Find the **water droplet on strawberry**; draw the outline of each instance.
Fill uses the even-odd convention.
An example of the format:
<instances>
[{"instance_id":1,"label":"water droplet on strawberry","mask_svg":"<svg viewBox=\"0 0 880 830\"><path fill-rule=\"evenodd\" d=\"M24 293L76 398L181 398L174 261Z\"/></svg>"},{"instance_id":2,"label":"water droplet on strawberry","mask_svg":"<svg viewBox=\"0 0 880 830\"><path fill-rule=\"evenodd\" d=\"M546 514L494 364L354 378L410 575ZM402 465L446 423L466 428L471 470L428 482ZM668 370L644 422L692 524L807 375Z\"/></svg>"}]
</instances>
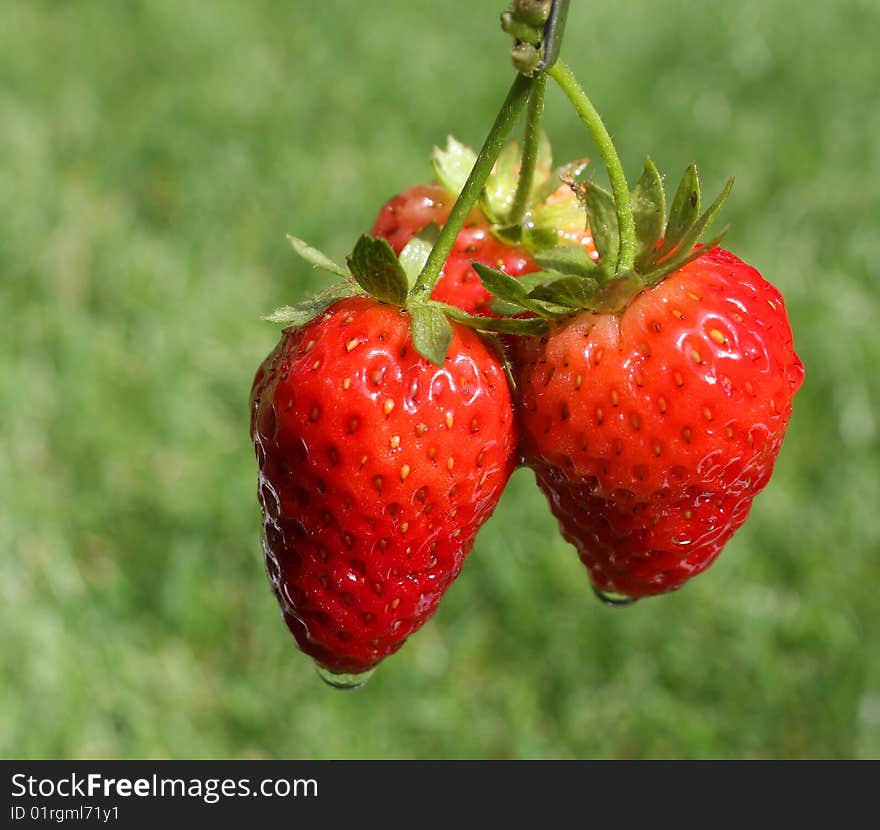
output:
<instances>
[{"instance_id":1,"label":"water droplet on strawberry","mask_svg":"<svg viewBox=\"0 0 880 830\"><path fill-rule=\"evenodd\" d=\"M373 669L363 672L355 674L349 673L339 673L333 672L316 663L316 671L320 678L328 685L336 689L344 691L356 689L364 685L373 673Z\"/></svg>"},{"instance_id":2,"label":"water droplet on strawberry","mask_svg":"<svg viewBox=\"0 0 880 830\"><path fill-rule=\"evenodd\" d=\"M633 604L636 599L619 593L603 591L595 586L592 586L595 595L605 605L611 607L624 607Z\"/></svg>"}]
</instances>

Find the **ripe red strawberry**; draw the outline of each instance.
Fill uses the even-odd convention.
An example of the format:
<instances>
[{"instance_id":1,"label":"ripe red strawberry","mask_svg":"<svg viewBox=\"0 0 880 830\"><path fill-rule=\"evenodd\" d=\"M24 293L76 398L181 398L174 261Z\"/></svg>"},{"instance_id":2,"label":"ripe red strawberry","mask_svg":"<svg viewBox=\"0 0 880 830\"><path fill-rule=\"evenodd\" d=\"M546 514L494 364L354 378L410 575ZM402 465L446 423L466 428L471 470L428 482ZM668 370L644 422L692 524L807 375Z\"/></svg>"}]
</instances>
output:
<instances>
[{"instance_id":1,"label":"ripe red strawberry","mask_svg":"<svg viewBox=\"0 0 880 830\"><path fill-rule=\"evenodd\" d=\"M642 210L636 267L618 275L605 263L591 270L582 262L563 273L550 273L526 295L523 286L510 285L522 306L557 321L542 338L517 338L512 347L524 460L533 470L566 539L575 545L601 597L622 602L673 590L709 566L747 516L754 497L768 482L789 421L793 396L804 379L781 295L757 271L728 252L711 246L692 250L695 235L711 221L723 197L699 219L699 188L695 169L688 169L673 206L665 242L660 244L664 198L656 169L649 163L631 200ZM585 196L591 216L612 216L609 194L592 185ZM608 225L598 250L616 254L620 242ZM495 274L499 294L507 288ZM652 221L644 221L648 203Z\"/></svg>"},{"instance_id":2,"label":"ripe red strawberry","mask_svg":"<svg viewBox=\"0 0 880 830\"><path fill-rule=\"evenodd\" d=\"M574 192L568 184L561 184L561 178L576 174L584 165L573 165L554 175L550 171L549 148L545 148L538 186L526 223L530 227L524 236L520 228L513 233L499 221L504 208L509 206L516 181L515 173L501 171L506 167L513 168L518 160L516 143L512 143L510 151L499 162L495 180L491 183L481 205L473 209L459 235L432 294L435 300L451 304L473 314L489 315L490 292L485 289L470 263L477 261L516 277L538 271L540 267L534 257L536 250L561 243L581 246L590 256L596 257L592 237L586 226L586 218ZM371 235L388 240L396 253L400 253L410 240L432 224L442 227L445 223L462 182L454 176L472 165L472 151L450 138L447 151L434 150L434 168L438 181L413 186L393 197L382 206L374 223ZM534 233L536 227L546 232L542 236Z\"/></svg>"},{"instance_id":3,"label":"ripe red strawberry","mask_svg":"<svg viewBox=\"0 0 880 830\"><path fill-rule=\"evenodd\" d=\"M710 565L735 530L745 521L754 496L767 484L789 420L793 396L803 380L803 368L796 355L782 297L757 271L726 251L715 249L673 273L657 286L642 292L620 315L582 313L539 340L521 342L515 366L526 457L567 539L575 545L598 591L633 598L674 590Z\"/></svg>"},{"instance_id":4,"label":"ripe red strawberry","mask_svg":"<svg viewBox=\"0 0 880 830\"><path fill-rule=\"evenodd\" d=\"M300 648L334 675L364 673L396 650L433 614L445 590L458 574L481 524L491 515L514 466L515 433L511 399L503 366L493 346L472 330L456 324L445 361L439 367L418 354L413 344L410 311L363 296L337 300L310 322L284 331L280 343L257 371L251 396L252 436L259 467L259 498L264 515L264 547L267 571L286 622Z\"/></svg>"}]
</instances>

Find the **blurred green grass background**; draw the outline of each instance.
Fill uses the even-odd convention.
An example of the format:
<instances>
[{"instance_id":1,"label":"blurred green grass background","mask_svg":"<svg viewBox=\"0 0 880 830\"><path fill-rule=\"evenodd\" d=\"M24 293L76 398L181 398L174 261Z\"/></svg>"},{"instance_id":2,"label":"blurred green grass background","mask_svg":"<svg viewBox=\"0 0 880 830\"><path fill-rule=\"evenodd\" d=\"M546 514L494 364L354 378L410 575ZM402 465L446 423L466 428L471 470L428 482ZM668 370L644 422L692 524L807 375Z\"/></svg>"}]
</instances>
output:
<instances>
[{"instance_id":1,"label":"blurred green grass background","mask_svg":"<svg viewBox=\"0 0 880 830\"><path fill-rule=\"evenodd\" d=\"M794 0L689 3L682 0L573 3L564 51L607 119L634 178L647 151L671 177L696 158L712 191L734 172L728 244L784 292L807 375L774 479L714 569L675 595L612 611L595 602L574 552L562 541L527 472L519 471L436 617L356 694L325 688L286 633L262 572L254 462L247 438L247 400L252 373L279 336L259 315L324 283L290 252L283 235L292 231L341 259L387 197L428 175L427 155L449 133L479 145L512 76L494 3L184 0L137 2L6 0L0 7L0 550L0 754L4 757L532 758L555 757L880 757L880 446L877 439L880 170L876 0L804 5ZM553 93L547 123L559 159L595 154L574 116Z\"/></svg>"}]
</instances>

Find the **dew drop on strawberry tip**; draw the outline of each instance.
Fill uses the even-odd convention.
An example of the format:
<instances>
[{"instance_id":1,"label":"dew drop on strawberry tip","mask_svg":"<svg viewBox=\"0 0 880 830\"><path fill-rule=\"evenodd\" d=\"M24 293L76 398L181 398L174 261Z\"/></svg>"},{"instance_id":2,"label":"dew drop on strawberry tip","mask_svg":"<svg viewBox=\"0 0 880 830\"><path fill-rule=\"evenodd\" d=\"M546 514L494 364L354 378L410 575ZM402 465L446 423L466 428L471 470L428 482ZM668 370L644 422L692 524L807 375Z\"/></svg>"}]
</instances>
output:
<instances>
[{"instance_id":1,"label":"dew drop on strawberry tip","mask_svg":"<svg viewBox=\"0 0 880 830\"><path fill-rule=\"evenodd\" d=\"M369 679L373 673L373 669L363 672L355 674L351 673L341 673L333 672L316 663L315 665L318 676L328 685L335 689L344 691L357 689L365 684Z\"/></svg>"},{"instance_id":2,"label":"dew drop on strawberry tip","mask_svg":"<svg viewBox=\"0 0 880 830\"><path fill-rule=\"evenodd\" d=\"M623 594L603 591L596 587L592 586L593 591L595 595L604 605L615 608L624 607L633 604L636 600L632 597Z\"/></svg>"}]
</instances>

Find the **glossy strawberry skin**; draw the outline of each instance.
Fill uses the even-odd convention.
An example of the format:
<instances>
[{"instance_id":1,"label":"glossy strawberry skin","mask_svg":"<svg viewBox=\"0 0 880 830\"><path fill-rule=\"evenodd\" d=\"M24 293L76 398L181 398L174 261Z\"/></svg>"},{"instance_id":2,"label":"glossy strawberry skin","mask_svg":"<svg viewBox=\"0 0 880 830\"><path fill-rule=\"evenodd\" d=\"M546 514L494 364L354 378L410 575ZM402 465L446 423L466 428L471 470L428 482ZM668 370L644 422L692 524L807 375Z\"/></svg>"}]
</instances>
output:
<instances>
[{"instance_id":1,"label":"glossy strawberry skin","mask_svg":"<svg viewBox=\"0 0 880 830\"><path fill-rule=\"evenodd\" d=\"M540 340L519 340L514 357L525 460L533 469L567 540L575 545L599 592L635 598L672 591L709 566L748 514L753 498L768 482L788 424L793 396L804 379L781 295L758 272L728 252L716 248L639 295L620 316L581 314Z\"/></svg>"},{"instance_id":2,"label":"glossy strawberry skin","mask_svg":"<svg viewBox=\"0 0 880 830\"><path fill-rule=\"evenodd\" d=\"M288 330L256 373L251 399L251 432L259 468L259 500L264 514L264 551L268 575L285 620L300 648L333 673L365 672L394 651L430 617L470 551L478 528L491 514L514 467L516 439L510 393L503 367L493 348L475 332L458 326L443 368L432 365L413 351L407 313L363 296L338 302L306 327Z\"/></svg>"},{"instance_id":3,"label":"glossy strawberry skin","mask_svg":"<svg viewBox=\"0 0 880 830\"><path fill-rule=\"evenodd\" d=\"M398 255L410 240L418 233L433 222L442 227L445 223L454 204L455 200L442 186L436 183L415 185L389 199L380 209L371 231L374 237L386 239ZM477 218L483 214L475 210L469 218Z\"/></svg>"},{"instance_id":4,"label":"glossy strawberry skin","mask_svg":"<svg viewBox=\"0 0 880 830\"><path fill-rule=\"evenodd\" d=\"M434 299L456 306L472 314L489 315L490 294L482 285L470 262L477 261L515 276L538 271L539 267L531 253L523 246L504 244L493 235L491 224L479 208L474 208L459 235L432 295ZM432 222L443 227L455 200L440 184L433 183L428 185L416 185L389 200L380 210L372 230L373 236L386 239L398 254L411 239ZM559 229L560 240L582 244L593 256L595 252L590 233L581 227ZM559 192L551 196L548 202L575 197L568 188L560 188Z\"/></svg>"}]
</instances>

